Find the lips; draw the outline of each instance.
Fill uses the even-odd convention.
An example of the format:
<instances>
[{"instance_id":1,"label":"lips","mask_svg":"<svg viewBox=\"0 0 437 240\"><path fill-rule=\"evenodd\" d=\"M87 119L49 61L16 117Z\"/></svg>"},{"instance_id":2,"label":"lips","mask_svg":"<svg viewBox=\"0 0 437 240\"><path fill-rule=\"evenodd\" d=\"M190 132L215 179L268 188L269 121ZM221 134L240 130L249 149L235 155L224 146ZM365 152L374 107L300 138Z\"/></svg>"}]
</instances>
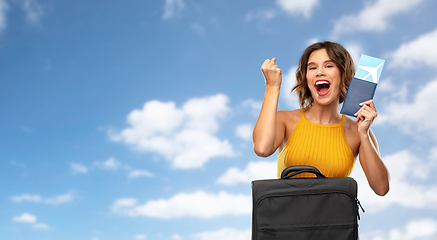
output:
<instances>
[{"instance_id":1,"label":"lips","mask_svg":"<svg viewBox=\"0 0 437 240\"><path fill-rule=\"evenodd\" d=\"M317 92L318 96L322 96L327 95L330 89L330 82L326 80L317 80L314 85Z\"/></svg>"}]
</instances>

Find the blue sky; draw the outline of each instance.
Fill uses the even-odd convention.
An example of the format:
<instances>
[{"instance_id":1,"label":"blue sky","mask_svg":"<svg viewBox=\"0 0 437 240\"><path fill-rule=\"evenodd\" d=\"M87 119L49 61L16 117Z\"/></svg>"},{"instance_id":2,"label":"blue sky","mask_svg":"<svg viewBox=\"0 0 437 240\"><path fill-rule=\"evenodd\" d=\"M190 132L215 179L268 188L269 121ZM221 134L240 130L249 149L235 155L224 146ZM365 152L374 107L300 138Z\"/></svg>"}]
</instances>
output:
<instances>
[{"instance_id":1,"label":"blue sky","mask_svg":"<svg viewBox=\"0 0 437 240\"><path fill-rule=\"evenodd\" d=\"M339 42L349 50L357 64L361 53L387 60L374 99L379 115L372 128L378 139L383 158L391 174L391 189L386 197L378 197L369 188L358 163L352 175L359 183L359 199L366 210L360 221L361 240L412 240L437 238L437 181L434 176L437 169L437 113L433 99L437 90L437 47L437 2L432 0L306 1L287 0L265 1L174 0L150 1L102 1L0 0L0 211L0 240L49 239L79 240L150 239L239 240L250 239L251 217L251 180L276 177L276 155L261 159L252 152L251 133L259 111L265 88L260 66L265 59L275 57L283 73L283 83L279 105L279 109L295 109L298 105L296 97L289 93L293 85L296 66L303 50L312 42L327 40Z\"/></svg>"}]
</instances>

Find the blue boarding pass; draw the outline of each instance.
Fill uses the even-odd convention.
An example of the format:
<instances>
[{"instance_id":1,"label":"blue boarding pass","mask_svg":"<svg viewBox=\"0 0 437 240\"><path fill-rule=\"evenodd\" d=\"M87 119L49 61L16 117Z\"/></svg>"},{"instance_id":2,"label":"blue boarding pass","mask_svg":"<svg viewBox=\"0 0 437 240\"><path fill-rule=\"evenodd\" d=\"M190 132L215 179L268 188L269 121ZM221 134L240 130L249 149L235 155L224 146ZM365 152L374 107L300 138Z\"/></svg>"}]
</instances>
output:
<instances>
[{"instance_id":1,"label":"blue boarding pass","mask_svg":"<svg viewBox=\"0 0 437 240\"><path fill-rule=\"evenodd\" d=\"M362 54L359 63L358 67L356 71L355 77L364 80L378 84L385 60L369 56Z\"/></svg>"}]
</instances>

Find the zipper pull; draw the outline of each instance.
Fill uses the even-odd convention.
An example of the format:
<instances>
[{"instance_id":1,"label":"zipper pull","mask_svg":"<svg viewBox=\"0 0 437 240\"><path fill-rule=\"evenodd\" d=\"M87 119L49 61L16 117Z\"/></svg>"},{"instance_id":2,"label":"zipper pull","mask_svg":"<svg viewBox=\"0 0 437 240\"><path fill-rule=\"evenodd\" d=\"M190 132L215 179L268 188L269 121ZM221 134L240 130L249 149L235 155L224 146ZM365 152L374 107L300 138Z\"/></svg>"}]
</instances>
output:
<instances>
[{"instance_id":1,"label":"zipper pull","mask_svg":"<svg viewBox=\"0 0 437 240\"><path fill-rule=\"evenodd\" d=\"M358 206L360 207L364 214L365 211L361 204L360 205L360 200L359 202L358 198L356 198Z\"/></svg>"},{"instance_id":2,"label":"zipper pull","mask_svg":"<svg viewBox=\"0 0 437 240\"><path fill-rule=\"evenodd\" d=\"M360 209L360 207L363 212L364 214L365 211L361 204L360 205L360 200L359 202L358 198L356 198L357 206L358 207L359 207L358 209L357 207L357 216L359 221L360 219L359 209Z\"/></svg>"}]
</instances>

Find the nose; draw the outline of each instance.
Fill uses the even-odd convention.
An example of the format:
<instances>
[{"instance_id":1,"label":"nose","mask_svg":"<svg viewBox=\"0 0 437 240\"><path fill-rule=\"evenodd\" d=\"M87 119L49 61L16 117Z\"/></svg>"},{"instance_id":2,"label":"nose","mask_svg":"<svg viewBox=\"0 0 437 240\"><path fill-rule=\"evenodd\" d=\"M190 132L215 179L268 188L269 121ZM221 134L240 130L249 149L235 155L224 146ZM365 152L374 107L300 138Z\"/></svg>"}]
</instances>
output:
<instances>
[{"instance_id":1,"label":"nose","mask_svg":"<svg viewBox=\"0 0 437 240\"><path fill-rule=\"evenodd\" d=\"M325 69L322 67L321 67L317 68L317 70L316 75L319 76L324 76L325 74Z\"/></svg>"}]
</instances>

